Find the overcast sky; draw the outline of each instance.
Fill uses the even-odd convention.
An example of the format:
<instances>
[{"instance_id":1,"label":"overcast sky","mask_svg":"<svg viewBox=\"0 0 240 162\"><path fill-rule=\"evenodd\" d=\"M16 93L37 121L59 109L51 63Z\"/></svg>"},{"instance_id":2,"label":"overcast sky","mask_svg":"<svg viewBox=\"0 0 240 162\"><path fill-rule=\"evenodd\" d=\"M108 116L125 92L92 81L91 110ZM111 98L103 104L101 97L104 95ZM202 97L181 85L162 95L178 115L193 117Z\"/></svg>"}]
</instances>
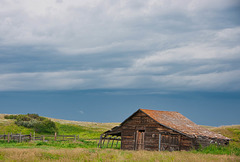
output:
<instances>
[{"instance_id":1,"label":"overcast sky","mask_svg":"<svg viewBox=\"0 0 240 162\"><path fill-rule=\"evenodd\" d=\"M113 93L130 93L122 90L134 90L134 94L138 93L145 94L168 94L172 92L182 93L187 92L240 93L240 0L183 0L179 1L173 0L146 0L142 1L136 0L89 0L85 1L73 0L0 0L0 93L23 91L40 91L101 90L120 90ZM15 100L10 97L4 100Z\"/></svg>"}]
</instances>

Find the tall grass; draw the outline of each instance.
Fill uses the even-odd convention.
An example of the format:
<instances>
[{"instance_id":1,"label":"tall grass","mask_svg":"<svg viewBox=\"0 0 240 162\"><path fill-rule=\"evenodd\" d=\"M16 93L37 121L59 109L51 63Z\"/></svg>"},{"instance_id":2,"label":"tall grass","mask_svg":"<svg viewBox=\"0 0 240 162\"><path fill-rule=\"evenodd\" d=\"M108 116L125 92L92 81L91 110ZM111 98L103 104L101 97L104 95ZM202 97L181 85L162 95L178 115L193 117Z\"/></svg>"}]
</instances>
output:
<instances>
[{"instance_id":1,"label":"tall grass","mask_svg":"<svg viewBox=\"0 0 240 162\"><path fill-rule=\"evenodd\" d=\"M240 161L240 157L232 155L233 156L227 155L223 155L201 154L197 154L189 152L168 152L146 151L128 151L108 149L92 149L94 148L87 149L83 148L69 149L47 149L49 150L43 149L26 149L8 148L0 149L0 160L3 161L148 161L152 162L161 161L202 161Z\"/></svg>"},{"instance_id":2,"label":"tall grass","mask_svg":"<svg viewBox=\"0 0 240 162\"><path fill-rule=\"evenodd\" d=\"M223 154L229 155L233 155L240 156L240 147L235 143L230 143L230 145L226 146L211 145L207 147L198 149L199 150L194 150L191 152L196 153L212 154L217 154L221 155L219 154L225 155Z\"/></svg>"}]
</instances>

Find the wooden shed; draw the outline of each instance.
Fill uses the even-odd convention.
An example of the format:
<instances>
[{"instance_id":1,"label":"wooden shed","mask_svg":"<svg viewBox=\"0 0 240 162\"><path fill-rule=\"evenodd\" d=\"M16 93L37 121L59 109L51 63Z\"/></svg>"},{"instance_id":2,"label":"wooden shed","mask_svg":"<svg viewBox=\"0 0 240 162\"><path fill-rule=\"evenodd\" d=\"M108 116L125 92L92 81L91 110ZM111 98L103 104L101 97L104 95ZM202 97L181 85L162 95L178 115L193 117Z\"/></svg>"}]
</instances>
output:
<instances>
[{"instance_id":1,"label":"wooden shed","mask_svg":"<svg viewBox=\"0 0 240 162\"><path fill-rule=\"evenodd\" d=\"M103 147L105 139L112 140L121 140L121 149L128 150L155 150L162 151L167 150L171 151L196 149L201 145L203 147L207 146L210 144L215 143L219 145L228 145L230 139L219 134L212 132L205 128L194 123L187 118L181 114L177 112L167 111L162 111L143 109L139 109L117 127L115 127L111 130L105 132L101 135L99 143L99 147Z\"/></svg>"}]
</instances>

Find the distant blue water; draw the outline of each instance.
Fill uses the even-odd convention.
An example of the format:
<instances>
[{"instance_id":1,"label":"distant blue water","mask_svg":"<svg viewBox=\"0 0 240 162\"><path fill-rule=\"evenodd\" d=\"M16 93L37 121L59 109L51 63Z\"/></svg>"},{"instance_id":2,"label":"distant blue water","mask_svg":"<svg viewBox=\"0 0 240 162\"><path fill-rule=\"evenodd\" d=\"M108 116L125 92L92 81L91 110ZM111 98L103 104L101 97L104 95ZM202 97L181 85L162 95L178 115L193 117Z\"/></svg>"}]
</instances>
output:
<instances>
[{"instance_id":1,"label":"distant blue water","mask_svg":"<svg viewBox=\"0 0 240 162\"><path fill-rule=\"evenodd\" d=\"M98 122L121 122L124 120L140 108L171 111L177 111L179 112L197 124L215 126L225 125L240 124L240 92L223 93L189 92L175 92L159 94L155 92L153 93L146 90L86 90L84 91L30 91L8 92L0 92L0 113L21 114L32 113L36 113L42 116L71 120Z\"/></svg>"}]
</instances>

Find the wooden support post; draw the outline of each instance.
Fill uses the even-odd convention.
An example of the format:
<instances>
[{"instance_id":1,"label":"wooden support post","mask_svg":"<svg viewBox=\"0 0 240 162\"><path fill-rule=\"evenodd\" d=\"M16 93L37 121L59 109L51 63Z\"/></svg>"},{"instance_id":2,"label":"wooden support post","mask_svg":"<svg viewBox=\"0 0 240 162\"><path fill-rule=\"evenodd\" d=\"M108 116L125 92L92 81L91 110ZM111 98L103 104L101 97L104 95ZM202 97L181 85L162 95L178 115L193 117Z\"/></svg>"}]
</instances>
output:
<instances>
[{"instance_id":1,"label":"wooden support post","mask_svg":"<svg viewBox=\"0 0 240 162\"><path fill-rule=\"evenodd\" d=\"M108 147L109 142L111 138L110 137L108 138L107 147Z\"/></svg>"},{"instance_id":2,"label":"wooden support post","mask_svg":"<svg viewBox=\"0 0 240 162\"><path fill-rule=\"evenodd\" d=\"M42 136L42 140L44 143L45 139L45 136Z\"/></svg>"},{"instance_id":3,"label":"wooden support post","mask_svg":"<svg viewBox=\"0 0 240 162\"><path fill-rule=\"evenodd\" d=\"M161 134L159 134L159 151L161 151Z\"/></svg>"},{"instance_id":4,"label":"wooden support post","mask_svg":"<svg viewBox=\"0 0 240 162\"><path fill-rule=\"evenodd\" d=\"M112 141L111 149L113 146L114 141L116 138L115 136Z\"/></svg>"},{"instance_id":5,"label":"wooden support post","mask_svg":"<svg viewBox=\"0 0 240 162\"><path fill-rule=\"evenodd\" d=\"M118 139L117 137L116 149L117 148L118 142L119 137Z\"/></svg>"},{"instance_id":6,"label":"wooden support post","mask_svg":"<svg viewBox=\"0 0 240 162\"><path fill-rule=\"evenodd\" d=\"M57 139L57 133L55 131L54 140L55 142Z\"/></svg>"},{"instance_id":7,"label":"wooden support post","mask_svg":"<svg viewBox=\"0 0 240 162\"><path fill-rule=\"evenodd\" d=\"M103 146L104 146L105 141L106 137L107 136L104 136L103 141L102 147Z\"/></svg>"},{"instance_id":8,"label":"wooden support post","mask_svg":"<svg viewBox=\"0 0 240 162\"><path fill-rule=\"evenodd\" d=\"M10 136L8 132L8 140L7 138L9 144L10 141Z\"/></svg>"}]
</instances>

